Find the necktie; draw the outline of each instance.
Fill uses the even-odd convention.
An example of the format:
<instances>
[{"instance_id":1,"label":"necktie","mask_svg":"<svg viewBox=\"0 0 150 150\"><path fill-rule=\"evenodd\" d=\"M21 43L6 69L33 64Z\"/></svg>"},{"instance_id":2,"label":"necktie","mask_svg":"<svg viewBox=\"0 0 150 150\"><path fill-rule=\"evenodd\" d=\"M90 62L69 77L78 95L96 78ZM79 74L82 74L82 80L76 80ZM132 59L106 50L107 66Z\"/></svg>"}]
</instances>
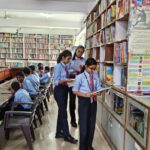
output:
<instances>
[{"instance_id":1,"label":"necktie","mask_svg":"<svg viewBox=\"0 0 150 150\"><path fill-rule=\"evenodd\" d=\"M93 76L94 75L90 74L90 87L93 93L94 89L94 83ZM93 100L96 101L96 96L93 96Z\"/></svg>"},{"instance_id":2,"label":"necktie","mask_svg":"<svg viewBox=\"0 0 150 150\"><path fill-rule=\"evenodd\" d=\"M65 70L66 74L66 78L68 78L69 77L68 68L66 65Z\"/></svg>"}]
</instances>

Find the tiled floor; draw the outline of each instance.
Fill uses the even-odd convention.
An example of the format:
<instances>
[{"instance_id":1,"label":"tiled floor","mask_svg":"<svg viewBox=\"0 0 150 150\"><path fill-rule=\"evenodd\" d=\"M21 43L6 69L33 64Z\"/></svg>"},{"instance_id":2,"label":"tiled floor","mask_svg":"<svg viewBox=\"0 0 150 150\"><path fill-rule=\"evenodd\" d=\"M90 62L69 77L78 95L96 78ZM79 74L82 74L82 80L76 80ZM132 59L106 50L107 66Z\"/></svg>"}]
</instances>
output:
<instances>
[{"instance_id":1,"label":"tiled floor","mask_svg":"<svg viewBox=\"0 0 150 150\"><path fill-rule=\"evenodd\" d=\"M78 150L78 145L73 145L69 143L64 142L63 139L55 139L55 130L57 114L57 108L56 104L54 100L53 99L50 103L49 101L49 110L42 119L43 119L43 125L35 129L36 140L33 144L34 149L37 150ZM10 138L6 143L5 150L27 150L28 148L25 140L21 131L19 130L11 132L10 137ZM96 150L110 150L110 149L107 143L102 135L99 131L100 130L96 129L94 141L93 145L95 149ZM70 127L71 134L75 137L78 138L78 129L75 129Z\"/></svg>"}]
</instances>

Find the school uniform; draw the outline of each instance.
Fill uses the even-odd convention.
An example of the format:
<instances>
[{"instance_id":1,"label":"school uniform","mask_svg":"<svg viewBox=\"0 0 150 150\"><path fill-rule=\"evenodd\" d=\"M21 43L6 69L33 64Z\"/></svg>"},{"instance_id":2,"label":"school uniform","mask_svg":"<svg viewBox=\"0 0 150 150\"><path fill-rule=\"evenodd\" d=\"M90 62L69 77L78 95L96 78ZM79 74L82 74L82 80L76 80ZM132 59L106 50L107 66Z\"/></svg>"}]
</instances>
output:
<instances>
[{"instance_id":1,"label":"school uniform","mask_svg":"<svg viewBox=\"0 0 150 150\"><path fill-rule=\"evenodd\" d=\"M27 91L23 89L20 89L15 93L14 98L14 102L31 102L32 101L30 96L28 92ZM31 105L27 104L21 104L20 107L17 107L21 109L19 110L30 110L31 109Z\"/></svg>"},{"instance_id":2,"label":"school uniform","mask_svg":"<svg viewBox=\"0 0 150 150\"><path fill-rule=\"evenodd\" d=\"M75 78L76 74L77 76L81 71L81 66L85 65L85 59L81 57L81 58L76 57L74 60L73 59L69 65L69 77L71 78ZM69 87L69 96L70 98L69 107L71 119L71 124L74 125L72 124L76 123L75 109L76 109L76 101L75 103L76 97L74 93L73 95L72 87L73 86Z\"/></svg>"},{"instance_id":3,"label":"school uniform","mask_svg":"<svg viewBox=\"0 0 150 150\"><path fill-rule=\"evenodd\" d=\"M23 89L24 89L31 95L29 96L34 96L38 95L39 87L38 81L37 83L34 79L34 75L30 74L30 75L24 78L23 85Z\"/></svg>"},{"instance_id":4,"label":"school uniform","mask_svg":"<svg viewBox=\"0 0 150 150\"><path fill-rule=\"evenodd\" d=\"M55 85L54 92L54 97L57 103L58 107L58 115L57 120L56 135L62 134L65 137L69 136L69 130L67 118L67 107L68 91L68 86L65 84L63 84L59 85L59 81L62 80L66 79L68 76L67 65L66 65L62 62L58 64L54 67L54 87Z\"/></svg>"},{"instance_id":5,"label":"school uniform","mask_svg":"<svg viewBox=\"0 0 150 150\"><path fill-rule=\"evenodd\" d=\"M44 75L40 78L40 83L45 84L51 83L50 82L50 78L51 80L50 73L48 72L46 73L42 74Z\"/></svg>"},{"instance_id":6,"label":"school uniform","mask_svg":"<svg viewBox=\"0 0 150 150\"><path fill-rule=\"evenodd\" d=\"M96 97L88 98L81 97L79 95L79 118L80 128L79 126L80 134L80 144L79 146L80 150L86 150L91 148L92 146L93 139L94 135L96 121L96 117L97 107ZM73 89L73 91L85 93L91 93L92 91L96 91L101 89L100 83L97 72L95 72L90 76L85 70L85 72L81 74L76 77Z\"/></svg>"}]
</instances>

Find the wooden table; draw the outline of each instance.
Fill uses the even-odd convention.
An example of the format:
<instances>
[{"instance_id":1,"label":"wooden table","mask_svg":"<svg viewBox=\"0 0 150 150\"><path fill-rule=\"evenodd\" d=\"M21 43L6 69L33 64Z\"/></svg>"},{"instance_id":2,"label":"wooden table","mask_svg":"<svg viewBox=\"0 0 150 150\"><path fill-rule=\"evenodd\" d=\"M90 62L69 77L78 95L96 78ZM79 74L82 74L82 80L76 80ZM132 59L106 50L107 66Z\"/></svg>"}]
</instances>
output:
<instances>
[{"instance_id":1,"label":"wooden table","mask_svg":"<svg viewBox=\"0 0 150 150\"><path fill-rule=\"evenodd\" d=\"M0 107L5 103L7 102L9 98L12 94L8 91L8 89L10 86L12 82L12 81L16 80L14 79L7 81L1 84L0 85ZM2 93L6 93L7 94L2 94Z\"/></svg>"}]
</instances>

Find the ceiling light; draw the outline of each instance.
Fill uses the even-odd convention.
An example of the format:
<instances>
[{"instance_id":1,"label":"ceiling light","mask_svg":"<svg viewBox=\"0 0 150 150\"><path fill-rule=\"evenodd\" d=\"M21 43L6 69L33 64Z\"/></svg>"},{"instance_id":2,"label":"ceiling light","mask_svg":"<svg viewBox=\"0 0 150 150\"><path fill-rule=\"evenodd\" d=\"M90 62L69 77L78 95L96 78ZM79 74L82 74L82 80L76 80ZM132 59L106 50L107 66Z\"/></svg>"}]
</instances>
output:
<instances>
[{"instance_id":1,"label":"ceiling light","mask_svg":"<svg viewBox=\"0 0 150 150\"><path fill-rule=\"evenodd\" d=\"M55 14L46 13L41 13L42 16L47 18L55 16L53 15Z\"/></svg>"}]
</instances>

